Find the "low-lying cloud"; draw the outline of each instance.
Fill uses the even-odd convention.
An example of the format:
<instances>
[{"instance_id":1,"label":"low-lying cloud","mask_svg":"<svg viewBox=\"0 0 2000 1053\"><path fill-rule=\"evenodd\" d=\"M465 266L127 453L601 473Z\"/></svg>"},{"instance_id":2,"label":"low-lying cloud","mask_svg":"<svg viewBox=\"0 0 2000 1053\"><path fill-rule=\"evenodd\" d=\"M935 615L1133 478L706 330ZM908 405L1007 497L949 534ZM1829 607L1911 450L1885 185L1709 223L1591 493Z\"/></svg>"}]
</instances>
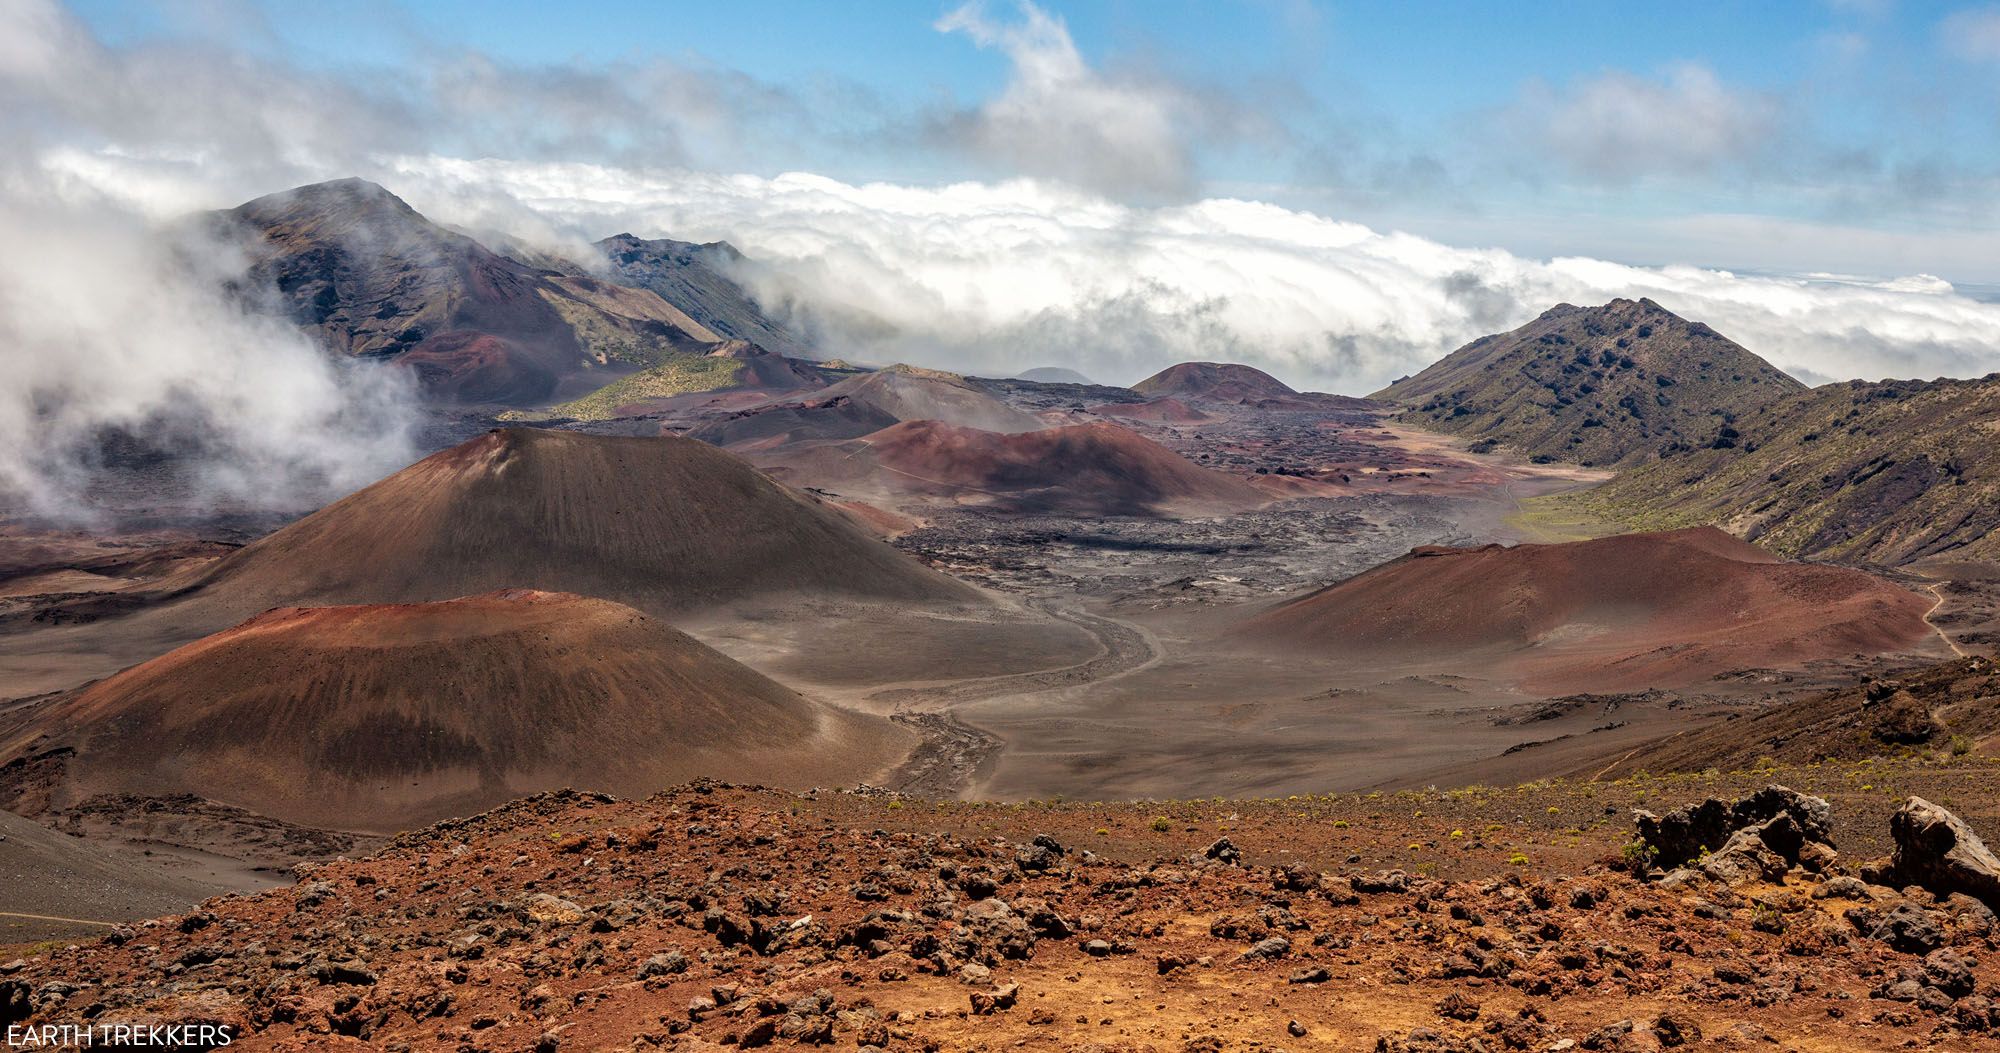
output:
<instances>
[{"instance_id":1,"label":"low-lying cloud","mask_svg":"<svg viewBox=\"0 0 2000 1053\"><path fill-rule=\"evenodd\" d=\"M1776 149L1782 114L1779 101L1769 95L1725 85L1711 70L1698 64L1681 63L1652 78L1611 70L1562 89L1537 80L1529 83L1514 106L1503 113L1497 127L1514 142L1533 149L1532 162L1554 165L1578 178L1617 184L1655 176L1695 177L1725 175L1750 168Z\"/></svg>"},{"instance_id":2,"label":"low-lying cloud","mask_svg":"<svg viewBox=\"0 0 2000 1053\"><path fill-rule=\"evenodd\" d=\"M413 390L397 372L338 364L285 321L258 311L223 290L242 271L228 248L196 239L191 230L164 231L113 203L74 186L60 188L17 171L0 175L0 370L0 512L74 524L122 515L215 510L306 510L375 479L412 459ZM161 449L176 454L172 464L146 464ZM136 471L154 478L143 491L130 489Z\"/></svg>"},{"instance_id":3,"label":"low-lying cloud","mask_svg":"<svg viewBox=\"0 0 2000 1053\"><path fill-rule=\"evenodd\" d=\"M418 207L463 196L473 187L517 200L543 220L576 230L731 241L760 263L744 276L764 304L811 332L830 354L998 374L1044 365L1069 365L1106 382L1130 382L1179 360L1224 359L1253 363L1297 384L1351 393L1371 391L1480 335L1516 326L1556 303L1596 304L1615 297L1645 297L1716 328L1808 382L1855 378L1966 376L2000 370L2000 305L1977 302L1927 275L1880 281L1834 276L1766 276L1692 267L1647 268L1577 257L1535 260L1494 249L1468 249L1248 200L1209 199L1178 206L1132 207L1054 184L1023 180L926 188L887 184L854 185L804 173L770 178L643 172L602 167L406 158L396 163L398 184Z\"/></svg>"}]
</instances>

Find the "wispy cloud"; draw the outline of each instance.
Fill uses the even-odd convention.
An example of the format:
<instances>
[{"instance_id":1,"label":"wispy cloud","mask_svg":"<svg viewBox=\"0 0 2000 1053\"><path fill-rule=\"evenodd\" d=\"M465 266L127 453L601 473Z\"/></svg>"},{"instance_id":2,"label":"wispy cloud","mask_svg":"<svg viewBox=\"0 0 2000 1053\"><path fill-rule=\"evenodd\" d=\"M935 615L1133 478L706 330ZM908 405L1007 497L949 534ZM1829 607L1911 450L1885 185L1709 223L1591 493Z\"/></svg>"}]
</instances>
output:
<instances>
[{"instance_id":1,"label":"wispy cloud","mask_svg":"<svg viewBox=\"0 0 2000 1053\"><path fill-rule=\"evenodd\" d=\"M1556 164L1571 177L1619 184L1656 176L1711 176L1749 168L1775 148L1781 123L1781 104L1770 96L1728 86L1706 67L1686 62L1651 77L1613 70L1562 88L1538 81L1527 84L1520 99L1504 113L1501 130L1533 151L1532 159Z\"/></svg>"},{"instance_id":2,"label":"wispy cloud","mask_svg":"<svg viewBox=\"0 0 2000 1053\"><path fill-rule=\"evenodd\" d=\"M68 521L97 514L105 451L119 444L159 444L179 450L186 501L249 508L309 508L408 461L414 395L398 376L379 370L349 369L324 354L294 328L223 291L244 269L232 248L201 239L187 226L160 227L157 214L213 193L219 170L239 168L268 176L310 163L299 153L314 137L359 114L382 113L366 105L320 104L312 78L270 78L255 99L205 91L245 88L248 64L209 67L162 53L128 65L115 59L54 6L27 0L0 8L0 210L0 487L0 507ZM152 157L152 181L127 182L117 161L127 138Z\"/></svg>"},{"instance_id":3,"label":"wispy cloud","mask_svg":"<svg viewBox=\"0 0 2000 1053\"><path fill-rule=\"evenodd\" d=\"M2000 62L2000 5L1960 10L1947 16L1940 24L1940 35L1947 49L1965 59L1983 62Z\"/></svg>"},{"instance_id":4,"label":"wispy cloud","mask_svg":"<svg viewBox=\"0 0 2000 1053\"><path fill-rule=\"evenodd\" d=\"M976 0L943 16L935 25L940 32L962 33L982 48L1000 48L1012 62L1012 79L1001 94L974 109L946 120L944 132L959 144L1024 174L1059 177L1086 187L1182 193L1194 182L1193 159L1182 128L1191 102L1171 85L1107 79L1084 62L1062 21L1029 2L1019 5L1019 23L996 22Z\"/></svg>"},{"instance_id":5,"label":"wispy cloud","mask_svg":"<svg viewBox=\"0 0 2000 1053\"><path fill-rule=\"evenodd\" d=\"M996 19L982 0L970 0L934 23L939 32L962 35L981 48L1001 50L1010 61L1011 77L1001 93L968 109L951 112L935 119L931 139L949 149L964 151L1005 173L1063 180L1076 186L1117 196L1165 197L1189 194L1200 182L1202 152L1217 153L1247 142L1281 139L1287 134L1268 113L1244 104L1231 89L1215 85L1198 85L1153 71L1108 72L1086 62L1061 18L1026 0L1014 5L1015 20Z\"/></svg>"}]
</instances>

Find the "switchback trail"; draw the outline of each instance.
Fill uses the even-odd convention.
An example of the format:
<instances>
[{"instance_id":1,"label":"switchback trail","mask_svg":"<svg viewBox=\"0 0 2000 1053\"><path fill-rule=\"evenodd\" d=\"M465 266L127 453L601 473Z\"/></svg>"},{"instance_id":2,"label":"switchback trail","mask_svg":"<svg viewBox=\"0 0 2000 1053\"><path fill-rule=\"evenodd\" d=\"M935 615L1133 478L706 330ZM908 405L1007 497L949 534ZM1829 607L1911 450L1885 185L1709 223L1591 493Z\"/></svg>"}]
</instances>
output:
<instances>
[{"instance_id":1,"label":"switchback trail","mask_svg":"<svg viewBox=\"0 0 2000 1053\"><path fill-rule=\"evenodd\" d=\"M0 911L0 918L14 918L105 927L110 928L118 926L118 922L100 920L75 918L9 911Z\"/></svg>"},{"instance_id":2,"label":"switchback trail","mask_svg":"<svg viewBox=\"0 0 2000 1053\"><path fill-rule=\"evenodd\" d=\"M878 690L866 696L870 702L891 704L896 712L935 711L969 703L1116 680L1157 663L1162 656L1158 640L1149 630L1128 621L1031 600L1033 605L1052 617L1072 623L1092 635L1099 645L1099 653L1086 661L1062 668L917 686L898 686Z\"/></svg>"},{"instance_id":3,"label":"switchback trail","mask_svg":"<svg viewBox=\"0 0 2000 1053\"><path fill-rule=\"evenodd\" d=\"M1942 591L1942 582L1926 586L1926 590L1934 596L1936 603L1923 615L1923 619L1958 657L1968 657L1968 653L1931 619L1946 604L1946 598Z\"/></svg>"},{"instance_id":4,"label":"switchback trail","mask_svg":"<svg viewBox=\"0 0 2000 1053\"><path fill-rule=\"evenodd\" d=\"M963 720L951 711L962 705L1005 698L1026 698L1054 691L1068 691L1116 680L1156 664L1163 656L1158 640L1148 629L1127 621L1037 601L1029 601L1044 613L1082 628L1098 642L1100 653L1083 662L1055 669L918 686L899 686L879 690L867 696L870 701L893 706L892 720L923 734L926 738L886 780L890 788L923 796L950 797L962 792L996 760L1004 745L998 737Z\"/></svg>"}]
</instances>

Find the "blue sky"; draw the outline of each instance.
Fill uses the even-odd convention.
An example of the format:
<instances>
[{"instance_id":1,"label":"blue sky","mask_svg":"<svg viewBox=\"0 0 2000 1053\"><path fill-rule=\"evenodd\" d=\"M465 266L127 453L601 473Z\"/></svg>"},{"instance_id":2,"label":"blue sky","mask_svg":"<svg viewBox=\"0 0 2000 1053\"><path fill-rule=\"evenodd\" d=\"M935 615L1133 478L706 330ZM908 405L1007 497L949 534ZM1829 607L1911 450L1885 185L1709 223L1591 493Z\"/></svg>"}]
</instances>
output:
<instances>
[{"instance_id":1,"label":"blue sky","mask_svg":"<svg viewBox=\"0 0 2000 1053\"><path fill-rule=\"evenodd\" d=\"M1643 4L1057 2L1044 8L1095 78L1212 110L1177 118L1176 171L1153 182L1040 166L1016 149L962 150L939 145L937 114L974 111L1020 77L1019 56L968 31L939 31L953 4L695 3L360 2L76 0L71 9L113 48L177 41L222 47L294 68L381 82L478 55L509 70L588 70L661 64L737 79L798 101L805 110L722 144L693 140L678 164L763 174L805 169L849 180L915 182L1059 175L1116 198L1153 201L1213 194L1248 196L1465 243L1490 244L1536 255L1586 253L1638 263L1682 262L1756 269L1804 270L1824 247L1827 270L1942 273L1964 282L2000 282L2000 262L1985 266L1963 242L1967 231L1993 228L2000 175L2000 6L1884 0ZM1744 215L1784 224L1705 244L1677 219ZM1003 0L975 8L977 17L1004 32L1029 10ZM1923 240L1936 234L1950 238L1926 261Z\"/></svg>"}]
</instances>

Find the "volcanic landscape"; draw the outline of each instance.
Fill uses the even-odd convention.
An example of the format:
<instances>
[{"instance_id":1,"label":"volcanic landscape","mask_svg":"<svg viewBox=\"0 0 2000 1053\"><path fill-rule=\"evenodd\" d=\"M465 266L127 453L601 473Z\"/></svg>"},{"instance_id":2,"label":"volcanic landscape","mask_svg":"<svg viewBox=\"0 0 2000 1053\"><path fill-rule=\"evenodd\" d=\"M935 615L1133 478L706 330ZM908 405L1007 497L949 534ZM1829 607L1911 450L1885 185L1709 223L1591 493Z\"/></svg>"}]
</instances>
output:
<instances>
[{"instance_id":1,"label":"volcanic landscape","mask_svg":"<svg viewBox=\"0 0 2000 1053\"><path fill-rule=\"evenodd\" d=\"M1248 365L1189 361L1122 388L1051 365L1006 378L828 358L738 285L735 249L618 234L568 262L434 224L381 186L347 179L279 193L198 220L238 244L289 320L362 368L401 371L424 393L423 457L323 507L242 512L193 503L170 436L107 435L94 527L10 513L0 525L0 1024L208 1024L246 1048L501 1051L833 1045L883 1050L1544 1050L2000 1048L2000 861L1978 839L2000 831L2000 574L1978 528L1998 500L1991 449L1960 440L1997 381L1806 387L1707 325L1647 299L1556 306L1366 398L1297 390Z\"/></svg>"}]
</instances>

